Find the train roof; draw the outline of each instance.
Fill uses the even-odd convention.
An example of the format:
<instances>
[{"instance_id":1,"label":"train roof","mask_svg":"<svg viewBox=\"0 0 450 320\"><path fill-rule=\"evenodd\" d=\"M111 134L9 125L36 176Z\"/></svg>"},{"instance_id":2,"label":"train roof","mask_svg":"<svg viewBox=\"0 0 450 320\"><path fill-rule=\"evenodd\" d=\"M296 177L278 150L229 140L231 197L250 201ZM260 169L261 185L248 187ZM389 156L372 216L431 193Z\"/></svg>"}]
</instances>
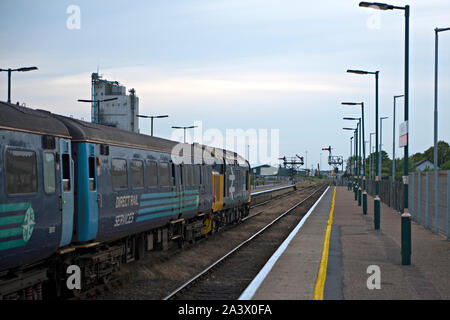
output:
<instances>
[{"instance_id":1,"label":"train roof","mask_svg":"<svg viewBox=\"0 0 450 320\"><path fill-rule=\"evenodd\" d=\"M177 142L161 138L149 136L104 125L87 122L72 118L67 117L60 115L53 115L58 119L62 121L67 127L72 136L73 141L99 143L101 144L116 145L127 147L132 147L140 149L148 149L167 153L171 153L174 147L180 143Z\"/></svg>"},{"instance_id":2,"label":"train roof","mask_svg":"<svg viewBox=\"0 0 450 320\"><path fill-rule=\"evenodd\" d=\"M58 136L66 138L70 138L70 134L66 126L60 121L51 116L51 114L47 112L43 112L14 104L0 101L0 129L33 133L43 135L47 135Z\"/></svg>"},{"instance_id":3,"label":"train roof","mask_svg":"<svg viewBox=\"0 0 450 320\"><path fill-rule=\"evenodd\" d=\"M48 111L38 109L36 110L29 108L4 102L0 102L0 129L28 132L44 135L48 135L59 136L71 139L76 142L87 142L151 150L170 154L183 150L180 154L182 156L185 150L190 150L190 155L197 158L200 154L204 160L214 158L217 163L223 163L223 158L227 164L234 164L234 160L238 161L241 166L243 162L249 164L245 159L236 153L224 149L211 147L197 143L191 144L186 144L162 138L145 135L124 130L113 127L88 122L52 113ZM199 148L204 152L199 152Z\"/></svg>"}]
</instances>

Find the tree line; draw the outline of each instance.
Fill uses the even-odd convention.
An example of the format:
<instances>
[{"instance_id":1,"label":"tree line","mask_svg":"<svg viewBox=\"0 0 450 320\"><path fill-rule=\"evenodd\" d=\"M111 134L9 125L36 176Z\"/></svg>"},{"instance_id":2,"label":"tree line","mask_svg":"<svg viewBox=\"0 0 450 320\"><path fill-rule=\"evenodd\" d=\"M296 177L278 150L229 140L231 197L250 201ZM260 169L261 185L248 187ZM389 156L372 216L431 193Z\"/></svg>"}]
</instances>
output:
<instances>
[{"instance_id":1,"label":"tree line","mask_svg":"<svg viewBox=\"0 0 450 320\"><path fill-rule=\"evenodd\" d=\"M427 160L434 164L434 147L432 146L422 153L419 152L412 155L408 158L408 168L409 172L417 172L417 165L426 160ZM450 170L450 145L444 141L438 141L438 166L439 170ZM382 179L391 179L392 175L392 167L393 161L389 157L387 153L383 150L381 153L382 158L381 175ZM371 153L366 159L366 177L374 176L374 172L376 167L375 162L375 153ZM395 180L401 180L404 172L404 157L395 159ZM347 170L349 167L349 163L354 164L355 157L354 156L347 158ZM426 169L423 171L430 171L434 169Z\"/></svg>"}]
</instances>

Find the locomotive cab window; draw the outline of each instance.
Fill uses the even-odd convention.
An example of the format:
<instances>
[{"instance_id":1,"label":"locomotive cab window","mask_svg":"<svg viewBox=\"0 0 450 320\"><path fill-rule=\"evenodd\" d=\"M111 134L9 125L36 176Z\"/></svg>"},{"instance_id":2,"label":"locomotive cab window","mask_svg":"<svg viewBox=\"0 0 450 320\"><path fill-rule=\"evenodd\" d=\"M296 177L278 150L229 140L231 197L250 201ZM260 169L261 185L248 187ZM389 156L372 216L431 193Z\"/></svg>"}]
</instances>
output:
<instances>
[{"instance_id":1,"label":"locomotive cab window","mask_svg":"<svg viewBox=\"0 0 450 320\"><path fill-rule=\"evenodd\" d=\"M36 153L32 151L16 150L7 150L5 159L6 179L6 190L8 194L24 194L37 192L37 170Z\"/></svg>"},{"instance_id":2,"label":"locomotive cab window","mask_svg":"<svg viewBox=\"0 0 450 320\"><path fill-rule=\"evenodd\" d=\"M44 152L43 161L43 169L44 187L44 191L49 194L55 192L56 190L55 169L55 155L51 152Z\"/></svg>"},{"instance_id":3,"label":"locomotive cab window","mask_svg":"<svg viewBox=\"0 0 450 320\"><path fill-rule=\"evenodd\" d=\"M248 191L249 189L249 179L250 181L249 171L245 171L245 190Z\"/></svg>"},{"instance_id":4,"label":"locomotive cab window","mask_svg":"<svg viewBox=\"0 0 450 320\"><path fill-rule=\"evenodd\" d=\"M144 186L144 174L143 161L139 160L131 160L130 166L131 168L131 184L133 189L137 189L145 187Z\"/></svg>"},{"instance_id":5,"label":"locomotive cab window","mask_svg":"<svg viewBox=\"0 0 450 320\"><path fill-rule=\"evenodd\" d=\"M121 190L128 189L128 175L127 164L126 160L122 159L112 159L112 185L114 190Z\"/></svg>"}]
</instances>

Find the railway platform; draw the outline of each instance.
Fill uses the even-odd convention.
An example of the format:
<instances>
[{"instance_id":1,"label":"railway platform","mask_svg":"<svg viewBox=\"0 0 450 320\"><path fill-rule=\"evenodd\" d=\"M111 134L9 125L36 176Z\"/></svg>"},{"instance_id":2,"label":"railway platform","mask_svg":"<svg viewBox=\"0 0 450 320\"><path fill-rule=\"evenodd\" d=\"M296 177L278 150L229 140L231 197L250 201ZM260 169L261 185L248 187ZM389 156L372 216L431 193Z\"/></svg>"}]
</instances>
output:
<instances>
[{"instance_id":1,"label":"railway platform","mask_svg":"<svg viewBox=\"0 0 450 320\"><path fill-rule=\"evenodd\" d=\"M300 227L295 229L243 293L239 299L268 300L308 300L312 299L337 300L345 299L354 300L445 299L450 299L450 244L443 236L434 234L413 221L411 222L412 244L411 266L401 265L401 215L381 202L381 230L375 230L373 220L373 198L368 196L368 214L363 216L362 209L354 199L354 194L345 187L330 187L300 223Z\"/></svg>"}]
</instances>

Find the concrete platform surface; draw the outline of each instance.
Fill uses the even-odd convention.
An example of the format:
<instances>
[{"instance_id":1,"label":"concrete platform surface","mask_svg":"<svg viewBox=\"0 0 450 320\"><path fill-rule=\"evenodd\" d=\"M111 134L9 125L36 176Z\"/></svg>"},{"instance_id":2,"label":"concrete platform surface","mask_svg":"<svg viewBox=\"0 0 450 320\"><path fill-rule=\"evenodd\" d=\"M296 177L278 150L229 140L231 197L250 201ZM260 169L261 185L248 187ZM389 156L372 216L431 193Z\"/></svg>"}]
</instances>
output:
<instances>
[{"instance_id":1,"label":"concrete platform surface","mask_svg":"<svg viewBox=\"0 0 450 320\"><path fill-rule=\"evenodd\" d=\"M289 244L289 245L273 267L271 271L261 284L253 297L253 300L289 300L312 299L319 266L321 257L323 241L329 214L333 192L333 188L329 188L302 227Z\"/></svg>"},{"instance_id":2,"label":"concrete platform surface","mask_svg":"<svg viewBox=\"0 0 450 320\"><path fill-rule=\"evenodd\" d=\"M405 267L401 263L401 218L400 214L381 202L380 223L380 230L375 230L373 220L374 204L373 197L368 196L368 215L362 215L362 208L357 205L352 191L348 191L346 187L337 187L333 226L339 233L341 260L343 274L342 287L343 299L450 299L450 244L443 236L434 234L415 222L411 222L412 246L411 265ZM378 266L380 271L381 288L369 290L367 285L368 279L373 273L368 271L369 266ZM328 287L326 282L324 298L336 289ZM334 248L337 242L330 242L330 248ZM369 279L369 283L373 283L373 279ZM336 262L331 267L336 267Z\"/></svg>"},{"instance_id":3,"label":"concrete platform surface","mask_svg":"<svg viewBox=\"0 0 450 320\"><path fill-rule=\"evenodd\" d=\"M414 222L411 223L412 241L412 264L408 266L401 265L401 215L382 203L381 208L381 230L374 230L373 215L373 198L368 195L368 214L364 215L354 199L354 194L345 187L336 187L336 193L329 247L326 279L323 294L323 299L450 299L450 242L440 235L435 234ZM322 254L325 232L329 216L334 188L330 187L297 234L293 238L286 249L273 266L271 270L259 286L252 299L283 300L313 299ZM379 288L369 288L376 284L374 270L379 270Z\"/></svg>"}]
</instances>

